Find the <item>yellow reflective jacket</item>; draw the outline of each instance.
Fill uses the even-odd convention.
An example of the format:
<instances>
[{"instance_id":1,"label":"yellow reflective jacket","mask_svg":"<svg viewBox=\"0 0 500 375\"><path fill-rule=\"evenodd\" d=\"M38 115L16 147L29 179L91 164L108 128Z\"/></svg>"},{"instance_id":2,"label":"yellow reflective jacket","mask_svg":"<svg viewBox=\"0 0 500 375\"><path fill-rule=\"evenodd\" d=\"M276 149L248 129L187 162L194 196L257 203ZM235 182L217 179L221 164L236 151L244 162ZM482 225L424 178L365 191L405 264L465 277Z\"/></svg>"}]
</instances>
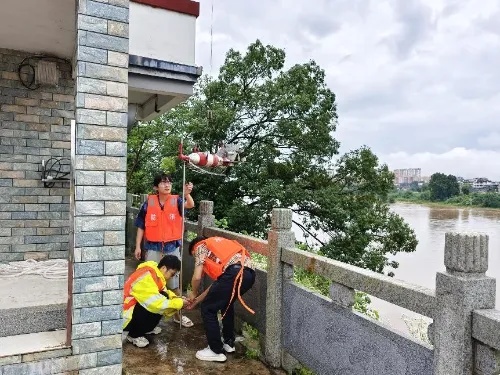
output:
<instances>
[{"instance_id":1,"label":"yellow reflective jacket","mask_svg":"<svg viewBox=\"0 0 500 375\"><path fill-rule=\"evenodd\" d=\"M135 304L139 303L147 310L155 314L161 314L168 318L172 316L177 311L181 309L183 305L182 299L166 288L166 282L165 278L158 268L158 264L153 261L141 263L127 280L124 287L123 320L123 329L127 326L132 318ZM159 292L165 292L168 298L162 294Z\"/></svg>"}]
</instances>

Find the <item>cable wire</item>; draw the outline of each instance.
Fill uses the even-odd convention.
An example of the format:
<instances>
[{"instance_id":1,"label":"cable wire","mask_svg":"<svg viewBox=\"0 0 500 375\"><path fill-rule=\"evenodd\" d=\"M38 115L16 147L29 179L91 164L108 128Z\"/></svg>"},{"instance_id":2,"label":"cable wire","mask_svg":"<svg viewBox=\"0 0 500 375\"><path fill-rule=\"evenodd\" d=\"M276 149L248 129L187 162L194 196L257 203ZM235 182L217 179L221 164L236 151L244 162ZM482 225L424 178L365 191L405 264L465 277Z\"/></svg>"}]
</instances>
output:
<instances>
[{"instance_id":1,"label":"cable wire","mask_svg":"<svg viewBox=\"0 0 500 375\"><path fill-rule=\"evenodd\" d=\"M35 79L36 74L35 65L30 60L49 60L63 62L68 64L72 64L69 60L55 56L51 55L43 55L39 54L37 55L32 55L24 58L21 62L18 67L18 74L21 84L26 88L30 90L36 90L41 86L38 84L36 84ZM25 73L29 77L27 81L23 76L23 72L22 71L24 67L29 67L30 73Z\"/></svg>"},{"instance_id":2,"label":"cable wire","mask_svg":"<svg viewBox=\"0 0 500 375\"><path fill-rule=\"evenodd\" d=\"M213 57L213 25L214 5L214 0L212 0L211 3L211 17L210 36L210 75L212 75Z\"/></svg>"},{"instance_id":3,"label":"cable wire","mask_svg":"<svg viewBox=\"0 0 500 375\"><path fill-rule=\"evenodd\" d=\"M40 275L47 279L64 279L68 277L68 261L64 259L59 259L40 261L29 259L24 261L11 262L6 264L0 264L0 278L12 278L24 275Z\"/></svg>"}]
</instances>

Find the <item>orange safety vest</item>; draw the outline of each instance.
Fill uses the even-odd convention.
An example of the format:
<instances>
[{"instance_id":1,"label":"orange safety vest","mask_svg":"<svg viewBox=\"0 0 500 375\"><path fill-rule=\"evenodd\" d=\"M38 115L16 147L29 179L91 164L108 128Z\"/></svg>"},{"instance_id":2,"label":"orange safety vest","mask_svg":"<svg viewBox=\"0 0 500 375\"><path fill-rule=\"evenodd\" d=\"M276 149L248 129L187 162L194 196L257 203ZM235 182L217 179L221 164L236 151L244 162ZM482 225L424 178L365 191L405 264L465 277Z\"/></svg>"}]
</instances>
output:
<instances>
[{"instance_id":1,"label":"orange safety vest","mask_svg":"<svg viewBox=\"0 0 500 375\"><path fill-rule=\"evenodd\" d=\"M145 236L148 242L161 242L163 243L178 240L182 238L182 225L183 217L180 215L178 207L178 195L169 195L164 205L163 209L161 209L158 195L148 195L145 223Z\"/></svg>"},{"instance_id":2,"label":"orange safety vest","mask_svg":"<svg viewBox=\"0 0 500 375\"><path fill-rule=\"evenodd\" d=\"M243 278L244 265L246 257L250 257L249 252L240 244L236 241L231 240L220 237L211 237L199 242L199 244L204 244L209 251L208 255L205 259L203 267L204 272L212 279L215 280L222 275L223 272L230 259L235 255L239 253L241 256L240 262L241 266L240 270L236 276L234 283L231 297L229 301L228 308L233 300L237 290L238 298L243 306L251 313L254 314L255 312L245 304L241 296L240 291ZM227 311L227 307L222 316L224 317Z\"/></svg>"},{"instance_id":3,"label":"orange safety vest","mask_svg":"<svg viewBox=\"0 0 500 375\"><path fill-rule=\"evenodd\" d=\"M166 284L162 282L162 281L157 275L155 270L151 267L146 266L137 270L129 277L124 286L124 303L123 308L125 311L136 305L137 301L131 294L132 286L134 283L136 281L144 275L149 272L156 284L160 293L165 288Z\"/></svg>"}]
</instances>

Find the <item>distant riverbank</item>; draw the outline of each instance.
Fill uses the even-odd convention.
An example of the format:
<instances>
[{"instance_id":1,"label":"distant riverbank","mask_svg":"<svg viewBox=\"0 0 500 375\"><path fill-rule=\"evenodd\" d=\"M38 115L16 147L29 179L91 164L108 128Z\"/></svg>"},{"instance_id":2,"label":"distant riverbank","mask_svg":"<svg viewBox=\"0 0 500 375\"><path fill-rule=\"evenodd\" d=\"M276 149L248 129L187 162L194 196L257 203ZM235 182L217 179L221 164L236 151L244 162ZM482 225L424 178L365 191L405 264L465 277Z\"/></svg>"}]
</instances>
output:
<instances>
[{"instance_id":1,"label":"distant riverbank","mask_svg":"<svg viewBox=\"0 0 500 375\"><path fill-rule=\"evenodd\" d=\"M483 208L500 210L500 193L480 193L462 194L448 199L444 201L432 201L426 198L426 194L418 192L405 191L403 192L398 192L394 193L389 196L389 202L400 202L426 205L432 207L451 207L449 206L460 208Z\"/></svg>"},{"instance_id":2,"label":"distant riverbank","mask_svg":"<svg viewBox=\"0 0 500 375\"><path fill-rule=\"evenodd\" d=\"M416 200L401 198L397 198L390 202L393 203L405 203L418 205L422 205L430 207L441 208L447 208L451 207L456 208L484 208L486 207L479 206L465 205L457 203L445 202L436 202L421 200ZM488 208L495 210L500 210L500 208Z\"/></svg>"}]
</instances>

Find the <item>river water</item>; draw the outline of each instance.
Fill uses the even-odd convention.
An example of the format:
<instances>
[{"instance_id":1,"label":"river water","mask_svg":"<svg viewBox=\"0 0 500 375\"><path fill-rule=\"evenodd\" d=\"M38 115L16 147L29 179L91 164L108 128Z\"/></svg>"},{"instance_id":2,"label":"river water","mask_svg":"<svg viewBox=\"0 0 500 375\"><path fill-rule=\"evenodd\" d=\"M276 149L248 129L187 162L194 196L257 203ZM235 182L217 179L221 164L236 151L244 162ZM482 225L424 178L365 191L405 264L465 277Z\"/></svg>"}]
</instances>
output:
<instances>
[{"instance_id":1,"label":"river water","mask_svg":"<svg viewBox=\"0 0 500 375\"><path fill-rule=\"evenodd\" d=\"M416 251L412 253L400 253L394 258L401 263L396 272L396 278L427 287L434 288L436 272L445 270L444 263L444 253L445 233L450 231L467 232L482 232L489 235L489 267L486 275L497 278L497 307L500 300L500 210L473 208L436 207L412 204L397 203L390 206L392 211L402 216L415 232L419 241Z\"/></svg>"},{"instance_id":2,"label":"river water","mask_svg":"<svg viewBox=\"0 0 500 375\"><path fill-rule=\"evenodd\" d=\"M416 251L412 253L399 253L393 259L399 262L399 268L395 270L395 278L426 287L435 289L435 280L437 271L445 271L444 260L445 232L482 232L489 235L489 267L486 274L497 279L496 307L500 308L500 210L475 208L459 208L451 206L429 206L417 204L401 203L391 204L391 210L401 216L415 232L419 242ZM416 318L422 318L420 315L373 297L372 298L372 307L379 311L381 320L398 331L407 332L407 326L403 317ZM298 241L304 241L303 235L298 227L293 228ZM320 239L326 240L326 236L319 234ZM295 215L294 220L300 221L300 217ZM429 318L423 320L430 322Z\"/></svg>"},{"instance_id":3,"label":"river water","mask_svg":"<svg viewBox=\"0 0 500 375\"><path fill-rule=\"evenodd\" d=\"M444 253L445 233L450 231L469 232L482 232L489 235L489 267L486 274L497 279L496 307L500 307L500 210L472 208L439 207L413 204L397 203L390 206L392 211L402 216L415 232L419 242L416 251L412 253L400 253L393 258L400 263L399 268L395 270L395 278L434 289L436 272L445 270L444 263ZM373 306L379 310L383 321L398 329L405 326L401 319L402 314L414 316L409 312L374 298Z\"/></svg>"}]
</instances>

